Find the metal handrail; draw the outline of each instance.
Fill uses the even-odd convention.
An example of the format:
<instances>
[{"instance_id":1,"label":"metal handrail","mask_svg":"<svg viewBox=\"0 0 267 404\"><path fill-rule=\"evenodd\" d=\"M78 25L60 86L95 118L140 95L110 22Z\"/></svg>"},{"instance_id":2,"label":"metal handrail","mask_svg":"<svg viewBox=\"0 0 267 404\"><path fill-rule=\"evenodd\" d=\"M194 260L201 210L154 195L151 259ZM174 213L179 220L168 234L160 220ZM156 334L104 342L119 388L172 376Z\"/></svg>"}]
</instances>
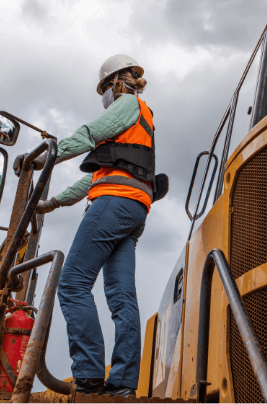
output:
<instances>
[{"instance_id":1,"label":"metal handrail","mask_svg":"<svg viewBox=\"0 0 267 404\"><path fill-rule=\"evenodd\" d=\"M210 165L212 156L215 150L216 146L225 124L230 114L231 114L226 137L225 141L224 152L222 160L226 162L229 150L230 143L233 127L238 96L245 79L255 58L257 53L267 34L267 24L254 50L244 71L242 76L230 101L227 107L223 117L214 136L211 146L210 150L210 154L206 164L202 181L200 188L194 215L191 224L188 237L188 241L190 240L192 235L195 223L198 213L198 211L204 188ZM224 173L224 167L222 164L222 169L220 169L220 174L218 177L216 189L213 204L214 204L221 194L222 190L223 179ZM253 125L254 125L258 122L254 118ZM266 68L264 78L266 83ZM261 98L262 100L262 94L260 94ZM267 53L267 47L265 51ZM267 64L267 58L266 61Z\"/></svg>"},{"instance_id":2,"label":"metal handrail","mask_svg":"<svg viewBox=\"0 0 267 404\"><path fill-rule=\"evenodd\" d=\"M211 290L213 272L216 265L229 301L229 303L242 338L243 342L255 375L265 401L267 403L267 360L258 338L252 322L245 308L239 291L223 252L217 249L213 249L209 253L206 258L202 274L200 300L198 337L197 358L196 381L195 387L197 391L197 402L206 402L207 377L208 354L209 338L210 312Z\"/></svg>"},{"instance_id":3,"label":"metal handrail","mask_svg":"<svg viewBox=\"0 0 267 404\"><path fill-rule=\"evenodd\" d=\"M0 289L4 288L9 270L12 265L14 257L18 250L19 246L31 220L46 184L52 172L57 155L57 144L53 139L48 139L43 142L27 156L23 163L23 167L26 171L31 169L31 164L35 158L42 154L46 150L48 149L48 154L46 162L36 185L18 226L15 233L6 255L2 263L0 270Z\"/></svg>"},{"instance_id":4,"label":"metal handrail","mask_svg":"<svg viewBox=\"0 0 267 404\"><path fill-rule=\"evenodd\" d=\"M201 212L195 217L194 218L189 210L189 205L194 184L196 175L200 160L203 155L207 155L211 154L207 151L203 151L205 152L200 153L197 157L192 176L190 184L186 201L185 205L185 209L188 216L191 221L194 219L196 220L201 217L204 213L205 212L209 197L213 183L217 169L218 164L218 160L217 156L213 153L212 156L215 160L215 162L210 181L206 195Z\"/></svg>"},{"instance_id":5,"label":"metal handrail","mask_svg":"<svg viewBox=\"0 0 267 404\"><path fill-rule=\"evenodd\" d=\"M52 263L46 283L32 332L17 380L12 397L11 402L16 403L23 403L28 402L32 387L33 380L36 373L38 363L45 340L53 308L55 296L61 272L64 259L64 254L60 251L53 251L13 267L10 271L9 276L9 281L16 283L18 280L18 275L29 270L52 261ZM66 388L72 389L71 388L70 384L66 383ZM62 384L59 380L58 382Z\"/></svg>"},{"instance_id":6,"label":"metal handrail","mask_svg":"<svg viewBox=\"0 0 267 404\"><path fill-rule=\"evenodd\" d=\"M47 345L49 337L51 323L52 317L52 313L51 315L49 325L46 334L42 350L39 359L37 367L36 374L41 383L49 389L57 393L65 395L70 395L74 388L74 382L66 382L58 379L53 376L49 371L47 367L45 357L46 355Z\"/></svg>"}]
</instances>

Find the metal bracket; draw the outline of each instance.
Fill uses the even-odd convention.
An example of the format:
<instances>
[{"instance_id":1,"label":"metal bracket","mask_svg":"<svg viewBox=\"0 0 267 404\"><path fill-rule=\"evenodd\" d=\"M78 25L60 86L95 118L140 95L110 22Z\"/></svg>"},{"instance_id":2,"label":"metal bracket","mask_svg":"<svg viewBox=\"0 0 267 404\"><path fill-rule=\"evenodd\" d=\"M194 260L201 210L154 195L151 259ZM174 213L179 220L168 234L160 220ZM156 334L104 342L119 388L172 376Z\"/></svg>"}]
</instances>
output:
<instances>
[{"instance_id":1,"label":"metal bracket","mask_svg":"<svg viewBox=\"0 0 267 404\"><path fill-rule=\"evenodd\" d=\"M206 386L205 387L210 385L212 384L204 380L202 380L197 383L196 383L191 387L190 394L190 398L196 398L196 401L201 403L202 396L201 391L202 386Z\"/></svg>"}]
</instances>

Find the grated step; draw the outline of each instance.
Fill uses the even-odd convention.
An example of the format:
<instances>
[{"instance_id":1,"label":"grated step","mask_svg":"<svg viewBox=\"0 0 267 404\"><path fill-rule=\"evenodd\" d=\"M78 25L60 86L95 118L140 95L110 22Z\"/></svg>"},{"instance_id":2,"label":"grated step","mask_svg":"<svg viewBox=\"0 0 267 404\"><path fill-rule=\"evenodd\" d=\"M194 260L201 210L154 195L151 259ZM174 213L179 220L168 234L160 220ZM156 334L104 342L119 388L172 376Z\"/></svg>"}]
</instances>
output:
<instances>
[{"instance_id":1,"label":"grated step","mask_svg":"<svg viewBox=\"0 0 267 404\"><path fill-rule=\"evenodd\" d=\"M130 396L126 398L120 395L114 396L107 395L99 396L96 394L84 395L86 394L77 393L74 397L70 395L68 396L56 393L50 390L46 390L48 391L37 393L32 393L30 396L29 403L195 403L196 401L192 399L187 400L179 399L173 400L170 398L163 398L155 397L151 398L145 397L136 398L135 396Z\"/></svg>"},{"instance_id":2,"label":"grated step","mask_svg":"<svg viewBox=\"0 0 267 404\"><path fill-rule=\"evenodd\" d=\"M172 400L171 398L167 398L161 399L163 398L155 397L151 398L145 397L136 398L135 396L129 396L126 398L120 395L112 396L104 394L105 395L99 396L96 394L85 395L77 392L74 401L76 403L194 403L196 400L190 400L184 401L186 400L180 399Z\"/></svg>"}]
</instances>

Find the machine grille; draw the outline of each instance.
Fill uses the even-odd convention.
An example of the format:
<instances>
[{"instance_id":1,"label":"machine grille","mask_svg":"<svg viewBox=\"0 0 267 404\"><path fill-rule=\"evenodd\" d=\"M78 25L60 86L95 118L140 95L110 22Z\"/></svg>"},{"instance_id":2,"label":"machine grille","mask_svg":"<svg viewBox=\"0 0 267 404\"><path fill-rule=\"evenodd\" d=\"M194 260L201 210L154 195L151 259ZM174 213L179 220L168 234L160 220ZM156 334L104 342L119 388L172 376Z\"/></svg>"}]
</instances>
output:
<instances>
[{"instance_id":1,"label":"machine grille","mask_svg":"<svg viewBox=\"0 0 267 404\"><path fill-rule=\"evenodd\" d=\"M232 200L233 211L231 219L231 255L230 260L231 270L234 277L236 279L255 267L267 262L267 163L267 149L265 148L248 162L239 172Z\"/></svg>"},{"instance_id":2,"label":"machine grille","mask_svg":"<svg viewBox=\"0 0 267 404\"><path fill-rule=\"evenodd\" d=\"M261 392L252 368L239 331L232 313L230 315L230 351L231 365L235 398L236 403L259 403L264 402ZM266 287L242 298L254 326L258 337L265 354L267 357L267 287Z\"/></svg>"},{"instance_id":3,"label":"machine grille","mask_svg":"<svg viewBox=\"0 0 267 404\"><path fill-rule=\"evenodd\" d=\"M231 244L230 265L233 276L236 279L243 275L252 269L262 264L267 262L267 166L267 148L265 148L246 163L239 173L236 182L232 199L231 236ZM236 402L263 402L263 399L238 329L232 313L230 315L230 360L232 372L235 397ZM267 356L267 287L266 287L247 296L243 299L265 353Z\"/></svg>"}]
</instances>

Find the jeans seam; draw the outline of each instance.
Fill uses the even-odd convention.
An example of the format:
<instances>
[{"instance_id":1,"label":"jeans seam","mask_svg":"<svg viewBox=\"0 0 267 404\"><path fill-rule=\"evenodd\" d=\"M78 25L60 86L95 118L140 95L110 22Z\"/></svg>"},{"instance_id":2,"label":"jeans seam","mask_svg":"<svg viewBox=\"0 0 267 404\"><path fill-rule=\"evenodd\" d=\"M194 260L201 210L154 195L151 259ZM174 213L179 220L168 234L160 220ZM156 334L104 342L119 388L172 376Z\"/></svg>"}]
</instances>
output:
<instances>
[{"instance_id":1,"label":"jeans seam","mask_svg":"<svg viewBox=\"0 0 267 404\"><path fill-rule=\"evenodd\" d=\"M126 316L127 314L127 302L125 302L125 299L124 294L122 290L120 279L119 280L119 284L121 293L123 297L124 302L126 311ZM126 362L127 364L128 348L128 328L129 328L127 325L126 340ZM126 364L124 367L124 371L123 371L121 379L123 383L124 380L124 376L126 368Z\"/></svg>"},{"instance_id":2,"label":"jeans seam","mask_svg":"<svg viewBox=\"0 0 267 404\"><path fill-rule=\"evenodd\" d=\"M127 342L126 349L126 365L125 365L123 374L122 378L122 382L125 382L124 376L126 372L126 368L128 361L128 353L129 337L129 328L127 325L126 341ZM126 307L126 314L127 316L128 309L127 304Z\"/></svg>"},{"instance_id":3,"label":"jeans seam","mask_svg":"<svg viewBox=\"0 0 267 404\"><path fill-rule=\"evenodd\" d=\"M79 373L80 371L79 361L77 364L77 361L75 361L75 373ZM78 345L76 344L77 336L77 331L74 323L74 330L75 338L73 342L74 342L74 346ZM68 312L71 311L72 307L72 304L69 311L68 309Z\"/></svg>"}]
</instances>

